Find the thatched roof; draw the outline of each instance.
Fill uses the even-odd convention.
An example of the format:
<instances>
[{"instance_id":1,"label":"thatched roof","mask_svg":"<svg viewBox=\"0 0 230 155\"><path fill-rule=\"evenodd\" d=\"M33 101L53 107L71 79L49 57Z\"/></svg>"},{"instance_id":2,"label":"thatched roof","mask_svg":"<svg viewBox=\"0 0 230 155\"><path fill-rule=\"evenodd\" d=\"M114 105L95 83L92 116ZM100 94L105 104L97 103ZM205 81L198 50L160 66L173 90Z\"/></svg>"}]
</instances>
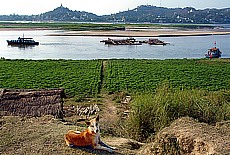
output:
<instances>
[{"instance_id":1,"label":"thatched roof","mask_svg":"<svg viewBox=\"0 0 230 155\"><path fill-rule=\"evenodd\" d=\"M21 89L15 90L4 89L0 90L0 114L3 115L11 115L32 116L53 115L56 117L62 118L63 116L63 98L65 98L65 96L64 89L49 89L35 90Z\"/></svg>"}]
</instances>

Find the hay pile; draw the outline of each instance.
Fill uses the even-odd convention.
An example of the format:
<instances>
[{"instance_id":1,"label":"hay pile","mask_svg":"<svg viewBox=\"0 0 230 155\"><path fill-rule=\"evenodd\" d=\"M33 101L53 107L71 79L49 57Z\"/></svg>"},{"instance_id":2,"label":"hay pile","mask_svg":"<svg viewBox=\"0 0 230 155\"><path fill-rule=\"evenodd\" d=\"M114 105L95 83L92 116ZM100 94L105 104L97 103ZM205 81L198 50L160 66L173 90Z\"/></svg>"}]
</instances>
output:
<instances>
[{"instance_id":1,"label":"hay pile","mask_svg":"<svg viewBox=\"0 0 230 155\"><path fill-rule=\"evenodd\" d=\"M92 115L96 115L100 110L99 106L96 104L92 104L94 105L86 106L72 106L74 105L64 107L65 118L66 117L70 117L74 115L82 116L86 116L88 117Z\"/></svg>"},{"instance_id":2,"label":"hay pile","mask_svg":"<svg viewBox=\"0 0 230 155\"><path fill-rule=\"evenodd\" d=\"M48 115L52 115L58 118L62 118L63 116L63 98L65 98L65 96L64 89L54 89L32 90L12 90L2 89L0 92L0 114L3 115L9 115L30 116L37 116Z\"/></svg>"},{"instance_id":3,"label":"hay pile","mask_svg":"<svg viewBox=\"0 0 230 155\"><path fill-rule=\"evenodd\" d=\"M160 131L156 136L153 142L147 144L141 148L138 154L148 154L161 155L165 154L170 155L202 155L206 154L215 155L225 155L229 154L230 150L230 121L223 122L219 123L215 126L210 125L203 123L198 122L192 118L186 117L177 120L168 127Z\"/></svg>"}]
</instances>

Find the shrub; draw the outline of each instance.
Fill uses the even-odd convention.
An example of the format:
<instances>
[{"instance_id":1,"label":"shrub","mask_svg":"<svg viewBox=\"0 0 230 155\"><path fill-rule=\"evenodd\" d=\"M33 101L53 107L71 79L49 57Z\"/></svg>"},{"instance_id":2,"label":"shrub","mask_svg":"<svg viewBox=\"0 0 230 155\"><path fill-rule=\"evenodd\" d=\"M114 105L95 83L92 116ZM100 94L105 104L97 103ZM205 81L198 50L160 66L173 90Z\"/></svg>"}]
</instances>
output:
<instances>
[{"instance_id":1,"label":"shrub","mask_svg":"<svg viewBox=\"0 0 230 155\"><path fill-rule=\"evenodd\" d=\"M131 106L132 112L128 120L126 126L130 132L128 135L137 140L143 141L151 135L156 133L161 129L167 126L174 120L181 117L187 116L192 117L196 119L201 122L209 123L210 124L215 123L219 121L226 120L230 120L230 91L220 91L212 92L204 90L200 90L196 89L188 90L173 89L168 82L166 82L159 86L158 86L155 93L145 94L140 94L135 96Z\"/></svg>"}]
</instances>

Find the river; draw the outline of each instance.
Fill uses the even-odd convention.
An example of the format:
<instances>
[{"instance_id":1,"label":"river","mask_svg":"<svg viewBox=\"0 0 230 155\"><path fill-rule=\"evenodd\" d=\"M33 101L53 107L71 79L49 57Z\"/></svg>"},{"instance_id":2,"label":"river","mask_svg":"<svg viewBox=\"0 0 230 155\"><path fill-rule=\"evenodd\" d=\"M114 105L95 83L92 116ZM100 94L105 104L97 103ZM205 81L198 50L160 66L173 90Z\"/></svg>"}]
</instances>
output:
<instances>
[{"instance_id":1,"label":"river","mask_svg":"<svg viewBox=\"0 0 230 155\"><path fill-rule=\"evenodd\" d=\"M203 58L208 49L214 46L214 41L223 53L221 58L230 58L230 35L197 36L175 37L164 37L158 38L171 44L164 46L149 45L147 44L133 46L133 45L114 46L112 45L108 46L103 43L100 43L100 40L108 39L105 37L75 36L47 36L50 34L60 33L60 31L50 30L12 31L6 31L2 30L0 33L0 57L3 57L7 59L31 59L35 60L44 59L67 59L80 60L103 59L172 59L195 58ZM25 37L32 37L35 41L39 41L40 45L32 47L28 47L24 48L8 46L6 40L16 39L23 36L23 33ZM136 40L146 40L149 38L138 38L137 36Z\"/></svg>"}]
</instances>

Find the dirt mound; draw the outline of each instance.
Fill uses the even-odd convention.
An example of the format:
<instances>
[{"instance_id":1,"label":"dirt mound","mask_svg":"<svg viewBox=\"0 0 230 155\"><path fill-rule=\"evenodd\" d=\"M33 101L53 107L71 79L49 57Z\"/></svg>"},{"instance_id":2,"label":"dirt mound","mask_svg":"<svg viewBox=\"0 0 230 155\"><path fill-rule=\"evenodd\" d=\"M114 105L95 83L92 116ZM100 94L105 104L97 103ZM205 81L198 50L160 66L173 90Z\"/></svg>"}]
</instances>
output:
<instances>
[{"instance_id":1,"label":"dirt mound","mask_svg":"<svg viewBox=\"0 0 230 155\"><path fill-rule=\"evenodd\" d=\"M139 150L138 154L163 154L172 155L181 154L186 155L184 154L191 155L201 155L205 154L210 155L225 155L229 154L230 150L230 121L218 123L214 126L209 125L204 123L200 123L195 120L191 118L186 117L177 120L172 123L169 127L165 128L158 133L155 138L154 142L149 143L144 146Z\"/></svg>"}]
</instances>

